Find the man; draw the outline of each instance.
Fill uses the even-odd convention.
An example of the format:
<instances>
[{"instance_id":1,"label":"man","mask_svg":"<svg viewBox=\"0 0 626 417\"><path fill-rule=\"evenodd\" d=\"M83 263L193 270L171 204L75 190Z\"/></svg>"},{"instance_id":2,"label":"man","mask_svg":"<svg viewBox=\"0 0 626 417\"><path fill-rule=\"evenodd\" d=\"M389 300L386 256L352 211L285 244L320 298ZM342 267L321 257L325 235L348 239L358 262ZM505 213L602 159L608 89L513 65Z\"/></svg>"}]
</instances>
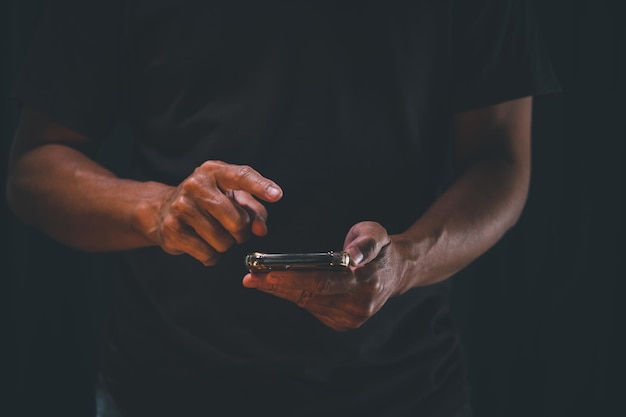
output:
<instances>
[{"instance_id":1,"label":"man","mask_svg":"<svg viewBox=\"0 0 626 417\"><path fill-rule=\"evenodd\" d=\"M443 416L469 415L469 396L461 348L448 309L449 278L490 248L517 221L526 199L530 173L530 136L532 96L553 91L555 83L540 49L528 4L521 1L436 1L296 2L102 1L52 0L29 59L14 93L25 104L11 155L8 199L20 218L65 244L85 251L114 251L120 254L114 305L102 350L102 377L123 416L227 414L302 415ZM314 252L341 249L348 252L353 262L347 271L245 273L243 258L249 252ZM121 179L94 161L95 152L113 123L121 117L128 118L135 140L131 175ZM447 153L453 155L455 178L449 185L444 180Z\"/></svg>"}]
</instances>

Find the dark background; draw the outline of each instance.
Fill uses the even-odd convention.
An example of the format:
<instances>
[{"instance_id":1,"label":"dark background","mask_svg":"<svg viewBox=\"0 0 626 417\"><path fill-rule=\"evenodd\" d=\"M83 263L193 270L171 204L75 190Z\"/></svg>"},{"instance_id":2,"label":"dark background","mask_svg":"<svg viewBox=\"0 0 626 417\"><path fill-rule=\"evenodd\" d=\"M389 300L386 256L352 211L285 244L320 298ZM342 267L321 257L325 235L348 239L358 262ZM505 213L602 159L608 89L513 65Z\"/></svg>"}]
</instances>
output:
<instances>
[{"instance_id":1,"label":"dark background","mask_svg":"<svg viewBox=\"0 0 626 417\"><path fill-rule=\"evenodd\" d=\"M518 225L495 247L454 279L453 308L463 336L470 368L474 411L477 417L552 416L626 416L626 358L626 275L621 267L624 257L626 174L624 167L626 136L626 13L624 0L534 0L542 30L564 93L537 99L534 113L533 176L528 204ZM3 245L0 270L0 416L90 416L93 408L94 354L98 326L106 310L108 296L107 255L82 254L63 247L20 224L7 209L3 194L0 206L0 240ZM0 2L1 54L7 59L0 69L1 118L0 123L0 181L5 182L7 155L20 108L6 97L22 62L45 0L7 0ZM101 161L116 171L124 170L124 131L113 132L111 144L102 152Z\"/></svg>"}]
</instances>

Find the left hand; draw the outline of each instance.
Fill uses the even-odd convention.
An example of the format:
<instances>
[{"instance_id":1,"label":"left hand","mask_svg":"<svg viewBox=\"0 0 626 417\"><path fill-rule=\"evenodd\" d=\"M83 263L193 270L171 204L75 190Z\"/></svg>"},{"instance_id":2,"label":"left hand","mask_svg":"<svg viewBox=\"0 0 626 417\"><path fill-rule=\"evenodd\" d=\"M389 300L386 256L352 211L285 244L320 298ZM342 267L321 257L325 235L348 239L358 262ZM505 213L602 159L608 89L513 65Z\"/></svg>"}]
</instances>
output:
<instances>
[{"instance_id":1,"label":"left hand","mask_svg":"<svg viewBox=\"0 0 626 417\"><path fill-rule=\"evenodd\" d=\"M341 331L358 328L376 313L386 302L391 297L401 292L402 264L398 251L391 238L380 224L373 222L361 222L352 227L345 238L344 249L349 252L353 263L347 271L272 271L268 273L246 275L243 280L243 286L250 288L254 288L290 301L305 309L330 328Z\"/></svg>"}]
</instances>

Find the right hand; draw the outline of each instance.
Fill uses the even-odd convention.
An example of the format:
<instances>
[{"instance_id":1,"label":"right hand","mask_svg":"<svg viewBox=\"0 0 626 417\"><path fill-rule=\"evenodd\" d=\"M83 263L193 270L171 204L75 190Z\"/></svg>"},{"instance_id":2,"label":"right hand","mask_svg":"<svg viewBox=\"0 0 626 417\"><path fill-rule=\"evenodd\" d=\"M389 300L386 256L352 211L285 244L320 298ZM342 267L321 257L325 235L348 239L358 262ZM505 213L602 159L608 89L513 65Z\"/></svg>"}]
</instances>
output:
<instances>
[{"instance_id":1,"label":"right hand","mask_svg":"<svg viewBox=\"0 0 626 417\"><path fill-rule=\"evenodd\" d=\"M254 197L267 202L277 202L282 196L282 190L276 183L266 178L248 166L234 165L218 161L206 161L176 187L166 187L157 198L148 200L138 211L140 228L148 239L159 246L167 253L176 255L186 253L207 266L215 265L219 259L219 254L225 252L235 243L242 243L252 235L262 236L267 233L267 209Z\"/></svg>"}]
</instances>

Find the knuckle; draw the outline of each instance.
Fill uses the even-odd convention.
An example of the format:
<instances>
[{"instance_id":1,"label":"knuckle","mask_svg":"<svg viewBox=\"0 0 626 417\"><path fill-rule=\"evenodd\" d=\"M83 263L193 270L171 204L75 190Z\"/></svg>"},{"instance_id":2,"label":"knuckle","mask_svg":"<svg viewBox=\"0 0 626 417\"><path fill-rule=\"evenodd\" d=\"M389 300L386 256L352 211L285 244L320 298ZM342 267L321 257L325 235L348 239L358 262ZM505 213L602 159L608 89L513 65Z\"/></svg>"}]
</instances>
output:
<instances>
[{"instance_id":1,"label":"knuckle","mask_svg":"<svg viewBox=\"0 0 626 417\"><path fill-rule=\"evenodd\" d=\"M192 192L202 187L203 185L202 177L197 168L194 172L194 175L192 175L185 180L182 185L182 189L186 192Z\"/></svg>"},{"instance_id":2,"label":"knuckle","mask_svg":"<svg viewBox=\"0 0 626 417\"><path fill-rule=\"evenodd\" d=\"M374 279L370 281L369 286L369 291L372 296L374 296L384 291L385 288L384 281L380 279Z\"/></svg>"},{"instance_id":3,"label":"knuckle","mask_svg":"<svg viewBox=\"0 0 626 417\"><path fill-rule=\"evenodd\" d=\"M227 197L223 194L219 192L214 192L216 193L210 193L202 200L201 205L203 205L210 208L211 207L217 207L221 206L227 202Z\"/></svg>"},{"instance_id":4,"label":"knuckle","mask_svg":"<svg viewBox=\"0 0 626 417\"><path fill-rule=\"evenodd\" d=\"M253 182L260 185L265 184L266 180L262 177L260 173L253 168L249 166L240 166L240 175L242 179Z\"/></svg>"},{"instance_id":5,"label":"knuckle","mask_svg":"<svg viewBox=\"0 0 626 417\"><path fill-rule=\"evenodd\" d=\"M236 173L236 177L238 181L242 181L247 179L255 175L256 171L253 170L250 166L246 165L239 165Z\"/></svg>"},{"instance_id":6,"label":"knuckle","mask_svg":"<svg viewBox=\"0 0 626 417\"><path fill-rule=\"evenodd\" d=\"M175 216L171 215L167 215L162 221L161 226L161 232L165 239L169 238L169 234L176 233L180 230L180 224L178 220Z\"/></svg>"},{"instance_id":7,"label":"knuckle","mask_svg":"<svg viewBox=\"0 0 626 417\"><path fill-rule=\"evenodd\" d=\"M198 170L215 171L222 168L225 164L224 162L217 160L208 160L203 163L200 167L195 170Z\"/></svg>"},{"instance_id":8,"label":"knuckle","mask_svg":"<svg viewBox=\"0 0 626 417\"><path fill-rule=\"evenodd\" d=\"M201 165L195 168L193 171L192 175L191 175L184 181L187 182L196 176L201 175L202 175L202 173L208 169L207 161Z\"/></svg>"},{"instance_id":9,"label":"knuckle","mask_svg":"<svg viewBox=\"0 0 626 417\"><path fill-rule=\"evenodd\" d=\"M181 195L179 195L171 202L170 207L170 213L175 214L189 213L191 209L191 206L186 198ZM168 216L171 217L175 217L172 215Z\"/></svg>"}]
</instances>

